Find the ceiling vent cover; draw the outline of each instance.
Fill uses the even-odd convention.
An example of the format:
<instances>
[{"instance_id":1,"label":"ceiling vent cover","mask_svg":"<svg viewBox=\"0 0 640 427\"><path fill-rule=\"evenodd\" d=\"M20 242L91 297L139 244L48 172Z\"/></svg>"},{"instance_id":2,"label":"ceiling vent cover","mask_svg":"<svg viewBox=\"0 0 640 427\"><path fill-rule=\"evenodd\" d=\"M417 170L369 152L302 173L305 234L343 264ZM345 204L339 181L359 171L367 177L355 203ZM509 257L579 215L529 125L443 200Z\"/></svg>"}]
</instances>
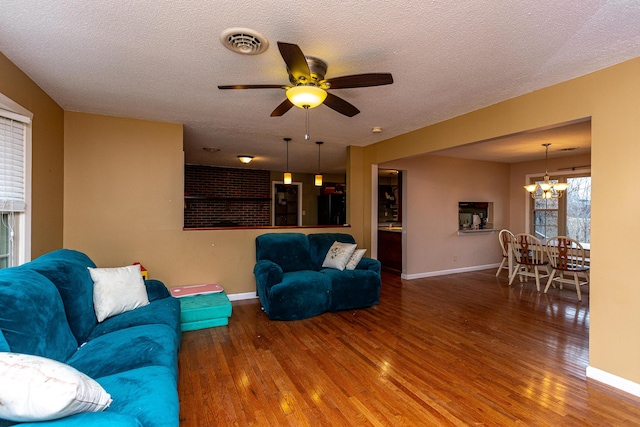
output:
<instances>
[{"instance_id":1,"label":"ceiling vent cover","mask_svg":"<svg viewBox=\"0 0 640 427\"><path fill-rule=\"evenodd\" d=\"M231 28L224 31L220 36L220 40L223 45L230 50L237 53L247 55L252 55L259 54L267 50L269 43L265 37L253 30L245 28Z\"/></svg>"}]
</instances>

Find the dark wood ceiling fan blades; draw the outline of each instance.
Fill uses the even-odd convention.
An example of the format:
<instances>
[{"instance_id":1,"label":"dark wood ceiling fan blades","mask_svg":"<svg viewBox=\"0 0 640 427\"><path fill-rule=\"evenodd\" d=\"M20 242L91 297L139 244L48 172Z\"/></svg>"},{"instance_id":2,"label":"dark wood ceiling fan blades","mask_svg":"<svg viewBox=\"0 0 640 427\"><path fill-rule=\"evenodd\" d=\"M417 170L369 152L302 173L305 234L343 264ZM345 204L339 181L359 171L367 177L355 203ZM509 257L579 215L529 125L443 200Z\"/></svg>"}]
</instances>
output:
<instances>
[{"instance_id":1,"label":"dark wood ceiling fan blades","mask_svg":"<svg viewBox=\"0 0 640 427\"><path fill-rule=\"evenodd\" d=\"M354 106L348 102L341 98L337 96L327 92L327 96L324 102L325 105L338 112L346 116L351 117L357 115L360 111Z\"/></svg>"},{"instance_id":2,"label":"dark wood ceiling fan blades","mask_svg":"<svg viewBox=\"0 0 640 427\"><path fill-rule=\"evenodd\" d=\"M367 73L365 74L350 75L328 79L325 81L330 84L330 89L339 89L348 88L367 87L393 84L393 76L389 73Z\"/></svg>"},{"instance_id":3,"label":"dark wood ceiling fan blades","mask_svg":"<svg viewBox=\"0 0 640 427\"><path fill-rule=\"evenodd\" d=\"M285 99L282 103L277 106L275 110L271 113L270 117L277 117L281 116L291 109L294 105L288 100L290 99Z\"/></svg>"},{"instance_id":4,"label":"dark wood ceiling fan blades","mask_svg":"<svg viewBox=\"0 0 640 427\"><path fill-rule=\"evenodd\" d=\"M231 85L219 85L218 89L283 89L288 90L297 87L291 91L302 90L302 86L309 86L309 89L326 93L326 97L323 103L340 114L350 117L357 115L361 111L345 100L328 92L328 90L377 86L390 84L394 83L391 73L369 73L349 75L323 80L327 69L327 64L322 59L310 56L306 57L298 45L284 42L277 42L280 53L286 65L291 85L265 84ZM273 110L270 117L278 117L283 115L295 105L287 98ZM295 95L288 92L289 97ZM320 96L318 102L322 102Z\"/></svg>"},{"instance_id":5,"label":"dark wood ceiling fan blades","mask_svg":"<svg viewBox=\"0 0 640 427\"><path fill-rule=\"evenodd\" d=\"M274 89L285 89L288 87L284 85L272 84L251 84L249 85L222 85L218 86L218 89Z\"/></svg>"},{"instance_id":6,"label":"dark wood ceiling fan blades","mask_svg":"<svg viewBox=\"0 0 640 427\"><path fill-rule=\"evenodd\" d=\"M310 70L303 53L299 46L295 44L281 42L277 42L281 55L291 75L298 81L302 76L307 82L311 80L310 74L311 74Z\"/></svg>"}]
</instances>

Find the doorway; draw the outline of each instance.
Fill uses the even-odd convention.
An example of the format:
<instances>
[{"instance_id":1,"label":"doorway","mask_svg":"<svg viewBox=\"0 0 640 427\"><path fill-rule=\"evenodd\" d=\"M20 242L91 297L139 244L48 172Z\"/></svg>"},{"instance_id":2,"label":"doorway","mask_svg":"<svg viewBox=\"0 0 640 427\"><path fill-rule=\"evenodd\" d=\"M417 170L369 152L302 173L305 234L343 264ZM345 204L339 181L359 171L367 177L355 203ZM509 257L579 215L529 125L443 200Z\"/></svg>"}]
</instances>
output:
<instances>
[{"instance_id":1,"label":"doorway","mask_svg":"<svg viewBox=\"0 0 640 427\"><path fill-rule=\"evenodd\" d=\"M401 274L403 270L403 233L404 235L402 200L403 186L403 176L402 172L394 169L378 169L378 191L377 210L378 214L377 223L377 256L382 265L383 270L397 274Z\"/></svg>"},{"instance_id":2,"label":"doorway","mask_svg":"<svg viewBox=\"0 0 640 427\"><path fill-rule=\"evenodd\" d=\"M272 226L301 226L302 212L302 186L300 182L294 182L291 184L286 184L274 181L272 189Z\"/></svg>"}]
</instances>

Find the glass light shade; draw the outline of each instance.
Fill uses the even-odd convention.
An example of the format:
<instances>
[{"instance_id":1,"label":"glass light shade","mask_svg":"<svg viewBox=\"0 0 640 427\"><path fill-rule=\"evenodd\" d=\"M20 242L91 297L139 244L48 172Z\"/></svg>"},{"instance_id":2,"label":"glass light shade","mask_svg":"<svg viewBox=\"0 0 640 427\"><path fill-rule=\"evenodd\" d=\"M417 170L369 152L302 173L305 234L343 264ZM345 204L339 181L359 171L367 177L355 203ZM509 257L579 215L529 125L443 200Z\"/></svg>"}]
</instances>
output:
<instances>
[{"instance_id":1,"label":"glass light shade","mask_svg":"<svg viewBox=\"0 0 640 427\"><path fill-rule=\"evenodd\" d=\"M547 182L544 182L539 184L541 189L544 191L546 191L550 189L552 185Z\"/></svg>"},{"instance_id":2,"label":"glass light shade","mask_svg":"<svg viewBox=\"0 0 640 427\"><path fill-rule=\"evenodd\" d=\"M308 86L302 85L292 87L287 90L286 93L287 98L296 106L300 108L315 108L323 103L327 95L326 91L318 87L312 85Z\"/></svg>"},{"instance_id":3,"label":"glass light shade","mask_svg":"<svg viewBox=\"0 0 640 427\"><path fill-rule=\"evenodd\" d=\"M323 176L320 174L316 174L315 177L315 186L322 186L322 180Z\"/></svg>"},{"instance_id":4,"label":"glass light shade","mask_svg":"<svg viewBox=\"0 0 640 427\"><path fill-rule=\"evenodd\" d=\"M568 188L568 184L566 183L557 183L553 185L553 186L555 190L561 192L559 191L564 191Z\"/></svg>"},{"instance_id":5,"label":"glass light shade","mask_svg":"<svg viewBox=\"0 0 640 427\"><path fill-rule=\"evenodd\" d=\"M532 193L536 192L537 188L537 184L532 184L524 186L525 190L531 193Z\"/></svg>"},{"instance_id":6,"label":"glass light shade","mask_svg":"<svg viewBox=\"0 0 640 427\"><path fill-rule=\"evenodd\" d=\"M289 172L285 172L284 175L284 179L283 177L284 184L288 184L287 185L292 183L292 174Z\"/></svg>"},{"instance_id":7,"label":"glass light shade","mask_svg":"<svg viewBox=\"0 0 640 427\"><path fill-rule=\"evenodd\" d=\"M253 160L253 156L244 155L240 155L236 157L244 164L248 164L249 163Z\"/></svg>"}]
</instances>

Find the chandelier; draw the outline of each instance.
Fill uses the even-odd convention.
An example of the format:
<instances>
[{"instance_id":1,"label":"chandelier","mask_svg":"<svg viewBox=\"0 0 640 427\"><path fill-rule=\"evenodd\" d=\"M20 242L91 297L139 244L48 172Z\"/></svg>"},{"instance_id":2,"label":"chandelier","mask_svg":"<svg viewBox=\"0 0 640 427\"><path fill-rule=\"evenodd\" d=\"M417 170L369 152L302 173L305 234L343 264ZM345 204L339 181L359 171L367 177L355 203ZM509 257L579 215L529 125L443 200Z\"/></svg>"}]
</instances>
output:
<instances>
[{"instance_id":1,"label":"chandelier","mask_svg":"<svg viewBox=\"0 0 640 427\"><path fill-rule=\"evenodd\" d=\"M539 183L524 186L525 190L528 191L533 199L545 199L560 198L568 187L568 183L551 183L549 179L548 170L548 147L552 144L547 143L541 145L546 148L545 159L545 173L543 181ZM541 191L537 192L539 188Z\"/></svg>"}]
</instances>

